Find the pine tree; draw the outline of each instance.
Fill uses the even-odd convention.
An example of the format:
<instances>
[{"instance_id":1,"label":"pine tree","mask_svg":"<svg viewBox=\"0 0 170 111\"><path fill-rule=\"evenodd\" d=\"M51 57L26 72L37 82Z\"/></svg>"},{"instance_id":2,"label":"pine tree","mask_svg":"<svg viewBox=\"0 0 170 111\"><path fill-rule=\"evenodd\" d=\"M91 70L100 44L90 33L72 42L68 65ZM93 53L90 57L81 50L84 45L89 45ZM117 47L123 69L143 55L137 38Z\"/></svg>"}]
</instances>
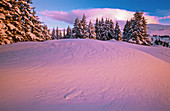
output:
<instances>
[{"instance_id":1,"label":"pine tree","mask_svg":"<svg viewBox=\"0 0 170 111\"><path fill-rule=\"evenodd\" d=\"M59 39L59 31L57 26L56 31L56 39Z\"/></svg>"},{"instance_id":2,"label":"pine tree","mask_svg":"<svg viewBox=\"0 0 170 111\"><path fill-rule=\"evenodd\" d=\"M63 34L64 39L66 36L65 32L65 28L64 27Z\"/></svg>"},{"instance_id":3,"label":"pine tree","mask_svg":"<svg viewBox=\"0 0 170 111\"><path fill-rule=\"evenodd\" d=\"M102 18L100 22L99 20L99 25L100 35L99 40L107 40L106 36L105 27L105 23L103 17Z\"/></svg>"},{"instance_id":4,"label":"pine tree","mask_svg":"<svg viewBox=\"0 0 170 111\"><path fill-rule=\"evenodd\" d=\"M59 39L60 39L64 36L62 36L62 31L60 30L58 30L58 35L59 33L58 38Z\"/></svg>"},{"instance_id":5,"label":"pine tree","mask_svg":"<svg viewBox=\"0 0 170 111\"><path fill-rule=\"evenodd\" d=\"M70 26L68 26L67 31L66 38L71 38L72 34L71 35L71 30Z\"/></svg>"},{"instance_id":6,"label":"pine tree","mask_svg":"<svg viewBox=\"0 0 170 111\"><path fill-rule=\"evenodd\" d=\"M104 31L106 39L107 40L109 40L113 38L114 30L114 25L113 21L108 19L109 18L106 18L104 27Z\"/></svg>"},{"instance_id":7,"label":"pine tree","mask_svg":"<svg viewBox=\"0 0 170 111\"><path fill-rule=\"evenodd\" d=\"M0 34L0 44L5 44L17 42L28 41L41 41L45 40L50 39L50 36L47 30L47 26L43 25L42 26L42 22L38 21L38 18L35 14L34 8L30 7L31 0L1 0L0 3L0 27L1 25Z\"/></svg>"},{"instance_id":8,"label":"pine tree","mask_svg":"<svg viewBox=\"0 0 170 111\"><path fill-rule=\"evenodd\" d=\"M110 29L111 39L113 39L114 33L114 21L113 23L112 19L110 19Z\"/></svg>"},{"instance_id":9,"label":"pine tree","mask_svg":"<svg viewBox=\"0 0 170 111\"><path fill-rule=\"evenodd\" d=\"M129 21L128 26L129 24L128 29L127 27L124 33L124 39L129 42L143 45L152 45L152 40L148 38L149 35L147 33L147 29L148 29L146 20L143 15L143 12L140 12L136 11L136 13L135 13L133 18Z\"/></svg>"},{"instance_id":10,"label":"pine tree","mask_svg":"<svg viewBox=\"0 0 170 111\"><path fill-rule=\"evenodd\" d=\"M82 37L83 38L87 38L89 36L88 29L87 25L86 18L85 14L83 14L83 17L80 24L81 24L80 28L81 26L81 30L82 34L81 33Z\"/></svg>"},{"instance_id":11,"label":"pine tree","mask_svg":"<svg viewBox=\"0 0 170 111\"><path fill-rule=\"evenodd\" d=\"M130 27L131 25L129 21L127 20L123 30L123 40L126 41L128 40L128 36L130 36L129 33Z\"/></svg>"},{"instance_id":12,"label":"pine tree","mask_svg":"<svg viewBox=\"0 0 170 111\"><path fill-rule=\"evenodd\" d=\"M96 39L101 40L109 40L113 38L114 32L114 24L112 20L107 18L106 19L105 21L103 18L100 20L99 21L97 17L96 19L95 27Z\"/></svg>"},{"instance_id":13,"label":"pine tree","mask_svg":"<svg viewBox=\"0 0 170 111\"><path fill-rule=\"evenodd\" d=\"M80 31L80 23L78 17L75 19L74 26L74 27L72 31L73 33L73 38L80 38L80 34L81 36Z\"/></svg>"},{"instance_id":14,"label":"pine tree","mask_svg":"<svg viewBox=\"0 0 170 111\"><path fill-rule=\"evenodd\" d=\"M145 18L143 16L142 18L142 26L141 33L142 31L143 41L144 43L142 44L147 45L152 45L152 39L147 36L149 36L148 31L147 23Z\"/></svg>"},{"instance_id":15,"label":"pine tree","mask_svg":"<svg viewBox=\"0 0 170 111\"><path fill-rule=\"evenodd\" d=\"M56 38L56 33L55 28L53 28L51 36L53 40L54 39Z\"/></svg>"},{"instance_id":16,"label":"pine tree","mask_svg":"<svg viewBox=\"0 0 170 111\"><path fill-rule=\"evenodd\" d=\"M88 28L89 38L92 39L96 39L95 26L94 28L92 21L91 23L91 19L88 26Z\"/></svg>"},{"instance_id":17,"label":"pine tree","mask_svg":"<svg viewBox=\"0 0 170 111\"><path fill-rule=\"evenodd\" d=\"M97 17L96 20L95 27L96 39L98 39L99 41L100 37L100 30L99 21Z\"/></svg>"},{"instance_id":18,"label":"pine tree","mask_svg":"<svg viewBox=\"0 0 170 111\"><path fill-rule=\"evenodd\" d=\"M114 32L115 32L114 35L115 39L119 41L120 41L122 40L122 36L121 31L119 27L118 22L116 22L116 24Z\"/></svg>"}]
</instances>

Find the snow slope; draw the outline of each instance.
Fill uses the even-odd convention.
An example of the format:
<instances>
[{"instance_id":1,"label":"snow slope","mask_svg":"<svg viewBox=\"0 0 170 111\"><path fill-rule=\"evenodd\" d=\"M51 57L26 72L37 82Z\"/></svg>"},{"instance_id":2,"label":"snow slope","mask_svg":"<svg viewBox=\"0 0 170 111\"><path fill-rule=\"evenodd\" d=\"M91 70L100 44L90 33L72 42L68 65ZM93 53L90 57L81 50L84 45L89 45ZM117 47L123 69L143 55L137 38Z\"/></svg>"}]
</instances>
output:
<instances>
[{"instance_id":1,"label":"snow slope","mask_svg":"<svg viewBox=\"0 0 170 111\"><path fill-rule=\"evenodd\" d=\"M35 42L4 45L0 46L0 111L170 111L170 49L161 47L149 47L126 43L122 42L110 41L84 40L76 39L78 40L68 40L48 41L40 43Z\"/></svg>"},{"instance_id":2,"label":"snow slope","mask_svg":"<svg viewBox=\"0 0 170 111\"><path fill-rule=\"evenodd\" d=\"M149 29L148 32L151 36L154 35L159 35L157 36L162 35L160 36L165 35L169 35L170 37L170 25L166 25L156 24L148 24Z\"/></svg>"}]
</instances>

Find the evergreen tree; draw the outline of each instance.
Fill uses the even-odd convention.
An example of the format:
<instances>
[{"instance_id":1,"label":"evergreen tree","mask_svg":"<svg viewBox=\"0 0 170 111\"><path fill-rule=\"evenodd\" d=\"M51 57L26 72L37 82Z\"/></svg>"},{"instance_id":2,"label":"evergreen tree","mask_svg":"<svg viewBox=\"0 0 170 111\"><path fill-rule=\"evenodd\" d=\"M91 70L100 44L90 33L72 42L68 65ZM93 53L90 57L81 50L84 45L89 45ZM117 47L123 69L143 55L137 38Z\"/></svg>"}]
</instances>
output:
<instances>
[{"instance_id":1,"label":"evergreen tree","mask_svg":"<svg viewBox=\"0 0 170 111\"><path fill-rule=\"evenodd\" d=\"M129 21L127 20L123 30L123 40L126 41L128 40L128 36L130 36L129 33L130 27L131 25Z\"/></svg>"},{"instance_id":2,"label":"evergreen tree","mask_svg":"<svg viewBox=\"0 0 170 111\"><path fill-rule=\"evenodd\" d=\"M110 29L111 39L113 39L114 33L114 21L113 23L112 19L110 19Z\"/></svg>"},{"instance_id":3,"label":"evergreen tree","mask_svg":"<svg viewBox=\"0 0 170 111\"><path fill-rule=\"evenodd\" d=\"M65 30L64 28L63 33L63 37L66 37Z\"/></svg>"},{"instance_id":4,"label":"evergreen tree","mask_svg":"<svg viewBox=\"0 0 170 111\"><path fill-rule=\"evenodd\" d=\"M103 17L102 18L100 22L99 20L99 27L100 35L99 40L107 40L105 33L106 35L105 28L105 23Z\"/></svg>"},{"instance_id":5,"label":"evergreen tree","mask_svg":"<svg viewBox=\"0 0 170 111\"><path fill-rule=\"evenodd\" d=\"M114 32L114 24L112 20L107 18L106 19L105 21L103 18L100 20L99 21L97 17L96 19L95 27L96 39L101 40L109 40L113 38Z\"/></svg>"},{"instance_id":6,"label":"evergreen tree","mask_svg":"<svg viewBox=\"0 0 170 111\"><path fill-rule=\"evenodd\" d=\"M96 20L95 27L96 39L100 40L98 39L100 39L100 34L99 21L97 17Z\"/></svg>"},{"instance_id":7,"label":"evergreen tree","mask_svg":"<svg viewBox=\"0 0 170 111\"><path fill-rule=\"evenodd\" d=\"M74 26L74 27L72 31L73 33L73 38L78 38L79 36L79 39L81 34L80 33L80 23L78 17L75 19Z\"/></svg>"},{"instance_id":8,"label":"evergreen tree","mask_svg":"<svg viewBox=\"0 0 170 111\"><path fill-rule=\"evenodd\" d=\"M106 39L107 40L109 40L113 38L114 30L114 25L113 21L106 18L104 27L104 31Z\"/></svg>"},{"instance_id":9,"label":"evergreen tree","mask_svg":"<svg viewBox=\"0 0 170 111\"><path fill-rule=\"evenodd\" d=\"M59 39L60 39L64 36L62 36L62 31L60 30L58 30L58 35L59 33L58 38Z\"/></svg>"},{"instance_id":10,"label":"evergreen tree","mask_svg":"<svg viewBox=\"0 0 170 111\"><path fill-rule=\"evenodd\" d=\"M56 39L59 39L59 31L57 26L56 31Z\"/></svg>"},{"instance_id":11,"label":"evergreen tree","mask_svg":"<svg viewBox=\"0 0 170 111\"><path fill-rule=\"evenodd\" d=\"M55 28L53 28L51 36L53 40L54 39L56 38L56 33Z\"/></svg>"},{"instance_id":12,"label":"evergreen tree","mask_svg":"<svg viewBox=\"0 0 170 111\"><path fill-rule=\"evenodd\" d=\"M96 39L95 26L94 28L92 21L91 23L91 19L90 21L88 27L89 38L92 39L90 38L95 39Z\"/></svg>"},{"instance_id":13,"label":"evergreen tree","mask_svg":"<svg viewBox=\"0 0 170 111\"><path fill-rule=\"evenodd\" d=\"M71 38L72 34L71 35L71 30L70 26L68 26L67 31L66 38Z\"/></svg>"},{"instance_id":14,"label":"evergreen tree","mask_svg":"<svg viewBox=\"0 0 170 111\"><path fill-rule=\"evenodd\" d=\"M122 39L122 36L121 31L119 27L118 22L116 22L115 31L114 29L115 34L114 32L114 38L119 41L123 40Z\"/></svg>"},{"instance_id":15,"label":"evergreen tree","mask_svg":"<svg viewBox=\"0 0 170 111\"><path fill-rule=\"evenodd\" d=\"M38 18L35 14L34 8L30 7L31 0L1 0L0 3L0 40L0 44L5 44L17 42L28 41L41 41L45 40L50 39L50 36L47 29L47 26L43 25L42 26L42 22L38 21Z\"/></svg>"},{"instance_id":16,"label":"evergreen tree","mask_svg":"<svg viewBox=\"0 0 170 111\"><path fill-rule=\"evenodd\" d=\"M146 20L143 15L143 12L140 12L136 11L136 13L135 13L133 18L130 21L126 27L127 27L125 31L124 32L124 38L126 41L138 44L147 45L152 45L152 40L148 38L149 35L147 33L147 29L148 29Z\"/></svg>"},{"instance_id":17,"label":"evergreen tree","mask_svg":"<svg viewBox=\"0 0 170 111\"><path fill-rule=\"evenodd\" d=\"M87 38L89 36L87 22L86 21L86 17L84 13L83 16L83 17L81 21L81 27L80 25L81 29L82 35L81 33L82 37L83 38Z\"/></svg>"}]
</instances>

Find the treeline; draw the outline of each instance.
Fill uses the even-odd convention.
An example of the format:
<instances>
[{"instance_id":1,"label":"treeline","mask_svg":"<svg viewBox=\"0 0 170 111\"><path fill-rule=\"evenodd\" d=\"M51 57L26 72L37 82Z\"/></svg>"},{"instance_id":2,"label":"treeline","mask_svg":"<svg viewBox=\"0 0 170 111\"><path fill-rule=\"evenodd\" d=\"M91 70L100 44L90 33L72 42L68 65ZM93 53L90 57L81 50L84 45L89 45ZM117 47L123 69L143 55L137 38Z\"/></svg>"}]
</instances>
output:
<instances>
[{"instance_id":1,"label":"treeline","mask_svg":"<svg viewBox=\"0 0 170 111\"><path fill-rule=\"evenodd\" d=\"M154 45L162 45L164 47L169 47L169 42L163 41L159 39L157 39L154 41Z\"/></svg>"},{"instance_id":2,"label":"treeline","mask_svg":"<svg viewBox=\"0 0 170 111\"><path fill-rule=\"evenodd\" d=\"M78 16L75 20L74 25L75 26L71 29L69 25L68 28L65 30L64 28L62 31L58 29L58 27L55 29L54 27L51 34L52 38L53 39L57 39L74 38L83 38L103 40L109 40L115 38L117 40L122 40L122 37L121 30L120 30L118 22L116 22L116 26L114 28L114 21L113 23L112 19L108 19L104 20L103 17L100 21L97 17L94 25L90 19L88 25L86 21L86 17L84 14L82 20L79 20Z\"/></svg>"},{"instance_id":3,"label":"treeline","mask_svg":"<svg viewBox=\"0 0 170 111\"><path fill-rule=\"evenodd\" d=\"M132 17L129 21L127 20L123 30L123 36L118 23L117 21L115 27L114 26L114 22L110 19L106 18L105 21L103 17L100 21L97 17L96 20L96 21L93 25L92 21L89 21L89 23L87 23L85 14L81 20L80 21L78 17L75 19L74 26L72 29L68 26L67 30L63 29L63 35L60 30L56 29L57 30L53 29L52 33L52 37L53 39L58 38L56 39L65 38L85 38L101 40L106 40L115 39L119 41L124 41L137 44L146 45L152 45L152 40L148 37L149 35L147 32L148 29L146 20L144 16L143 17L143 12L136 11L133 18Z\"/></svg>"},{"instance_id":4,"label":"treeline","mask_svg":"<svg viewBox=\"0 0 170 111\"><path fill-rule=\"evenodd\" d=\"M57 28L58 29L53 29L52 33L48 30L46 25L43 25L43 23L39 21L37 16L36 15L35 8L29 5L33 2L30 0L1 0L0 3L0 45L26 41L42 41L51 39L78 38L104 40L102 41L113 39L115 39L119 41L123 41L144 45L152 45L152 40L148 37L149 35L147 32L148 29L146 20L143 15L143 12L136 11L133 18L130 19L132 20L127 21L125 25L122 33L119 26L118 22L114 23L111 19L105 18L107 19L101 18L100 21L97 17L95 22L94 24L91 20L87 23L85 14L82 18L83 19L76 18L74 22L74 27L71 29L68 25L68 27L65 31L65 29L62 31Z\"/></svg>"}]
</instances>

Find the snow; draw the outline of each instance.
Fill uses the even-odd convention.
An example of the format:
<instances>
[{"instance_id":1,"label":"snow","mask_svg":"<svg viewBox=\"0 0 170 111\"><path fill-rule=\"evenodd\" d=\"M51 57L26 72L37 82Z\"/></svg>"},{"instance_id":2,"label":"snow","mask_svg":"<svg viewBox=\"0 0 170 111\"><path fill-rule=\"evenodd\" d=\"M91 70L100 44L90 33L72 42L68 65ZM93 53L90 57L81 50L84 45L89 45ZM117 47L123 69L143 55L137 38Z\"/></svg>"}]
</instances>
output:
<instances>
[{"instance_id":1,"label":"snow","mask_svg":"<svg viewBox=\"0 0 170 111\"><path fill-rule=\"evenodd\" d=\"M8 23L7 26L8 26L10 30L13 30L17 28L12 24Z\"/></svg>"},{"instance_id":2,"label":"snow","mask_svg":"<svg viewBox=\"0 0 170 111\"><path fill-rule=\"evenodd\" d=\"M57 40L42 42L25 42L0 46L0 111L169 111L170 109L170 49L161 47L144 46L111 40L112 41L102 41L87 39L74 39L72 40Z\"/></svg>"},{"instance_id":3,"label":"snow","mask_svg":"<svg viewBox=\"0 0 170 111\"><path fill-rule=\"evenodd\" d=\"M5 15L2 13L0 13L0 19L4 20L5 19Z\"/></svg>"},{"instance_id":4,"label":"snow","mask_svg":"<svg viewBox=\"0 0 170 111\"><path fill-rule=\"evenodd\" d=\"M156 24L150 24L148 25L149 29L148 33L152 36L153 35L159 35L157 36L162 35L160 36L164 35L162 36L167 35L169 35L170 37L170 25L166 25Z\"/></svg>"}]
</instances>

